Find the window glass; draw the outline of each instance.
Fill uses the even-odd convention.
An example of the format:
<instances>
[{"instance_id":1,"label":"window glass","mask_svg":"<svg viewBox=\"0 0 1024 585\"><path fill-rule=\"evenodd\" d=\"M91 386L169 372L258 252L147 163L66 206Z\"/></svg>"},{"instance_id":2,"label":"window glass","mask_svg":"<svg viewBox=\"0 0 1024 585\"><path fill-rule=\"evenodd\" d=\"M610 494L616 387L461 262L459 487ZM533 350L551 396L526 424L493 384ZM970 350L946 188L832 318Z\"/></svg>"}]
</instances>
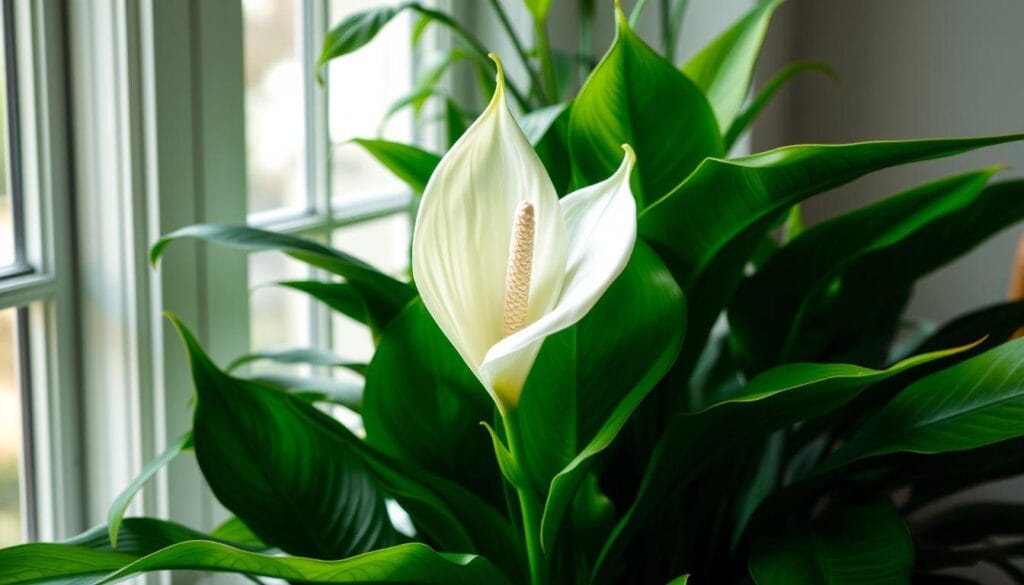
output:
<instances>
[{"instance_id":1,"label":"window glass","mask_svg":"<svg viewBox=\"0 0 1024 585\"><path fill-rule=\"evenodd\" d=\"M23 444L21 394L16 363L17 349L15 328L16 316L16 309L5 309L0 312L0 548L23 542L21 499L21 483L20 462Z\"/></svg>"},{"instance_id":2,"label":"window glass","mask_svg":"<svg viewBox=\"0 0 1024 585\"><path fill-rule=\"evenodd\" d=\"M301 211L305 206L302 166L305 123L304 109L302 43L297 34L298 28L299 6L297 0L243 0L245 48L245 96L249 198L248 204L250 213L284 209Z\"/></svg>"},{"instance_id":3,"label":"window glass","mask_svg":"<svg viewBox=\"0 0 1024 585\"><path fill-rule=\"evenodd\" d=\"M16 231L15 211L10 190L9 171L9 158L7 106L7 83L6 66L0 69L0 268L15 264L18 258L16 247ZM0 64L6 64L7 25L0 27Z\"/></svg>"},{"instance_id":4,"label":"window glass","mask_svg":"<svg viewBox=\"0 0 1024 585\"><path fill-rule=\"evenodd\" d=\"M328 67L330 140L332 145L331 170L332 202L346 203L382 194L405 191L405 186L357 145L347 142L353 138L375 138L383 129L383 137L392 141L411 142L413 138L412 113L408 107L391 118L382 129L380 125L392 103L409 94L412 88L413 62L410 40L412 21L411 11L403 11L387 25L373 41L356 52L331 62ZM379 0L331 0L330 24L334 25L353 13L380 6Z\"/></svg>"}]
</instances>

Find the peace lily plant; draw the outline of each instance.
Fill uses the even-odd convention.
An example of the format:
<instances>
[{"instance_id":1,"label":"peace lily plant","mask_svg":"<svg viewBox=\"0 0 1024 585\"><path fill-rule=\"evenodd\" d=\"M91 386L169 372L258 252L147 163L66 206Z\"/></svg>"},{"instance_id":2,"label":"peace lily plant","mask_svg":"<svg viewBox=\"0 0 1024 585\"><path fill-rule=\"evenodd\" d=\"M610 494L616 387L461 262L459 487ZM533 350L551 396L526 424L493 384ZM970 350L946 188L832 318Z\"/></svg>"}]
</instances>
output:
<instances>
[{"instance_id":1,"label":"peace lily plant","mask_svg":"<svg viewBox=\"0 0 1024 585\"><path fill-rule=\"evenodd\" d=\"M793 146L737 157L729 152L776 92L798 73L833 73L822 63L795 63L750 92L758 52L778 0L762 2L681 67L673 53L686 1L639 2L629 16L616 7L617 37L598 62L593 48L593 2L580 0L580 54L559 55L546 40L550 0L523 0L534 23L533 47L524 42L498 1L489 2L525 75L506 78L479 38L453 15L412 2L381 6L341 21L326 37L321 65L360 49L402 11L452 31L455 42L391 110L413 109L424 128L440 128L449 146L443 157L411 145L370 138L356 141L418 195L410 275L387 275L358 258L307 239L240 226L193 225L163 237L150 251L154 263L177 239L194 238L249 250L276 250L319 269L331 278L281 282L366 325L377 345L371 362L361 365L316 347L245 354L226 366L215 364L183 322L171 317L185 344L195 386L193 427L159 455L111 506L106 524L58 543L34 543L0 550L0 583L106 583L152 571L186 569L278 578L298 583L545 584L625 583L804 584L974 583L978 564L1020 582L1024 510L1018 502L964 495L979 485L1024 473L1024 340L1012 340L1024 321L1024 300L997 301L942 325L907 322L904 309L917 281L1024 217L1024 181L992 179L1003 167L993 166L933 181L813 226L802 225L801 202L876 170L1023 139L1024 135ZM166 519L123 516L135 494L162 466L178 456L197 463L210 489L232 516L219 527L187 527ZM310 364L320 371L349 368L365 381L356 391L327 378L268 377L248 369L254 360ZM447 71L476 78L482 106L449 94L439 82ZM658 52L632 29L641 18L661 18L664 44Z\"/></svg>"}]
</instances>

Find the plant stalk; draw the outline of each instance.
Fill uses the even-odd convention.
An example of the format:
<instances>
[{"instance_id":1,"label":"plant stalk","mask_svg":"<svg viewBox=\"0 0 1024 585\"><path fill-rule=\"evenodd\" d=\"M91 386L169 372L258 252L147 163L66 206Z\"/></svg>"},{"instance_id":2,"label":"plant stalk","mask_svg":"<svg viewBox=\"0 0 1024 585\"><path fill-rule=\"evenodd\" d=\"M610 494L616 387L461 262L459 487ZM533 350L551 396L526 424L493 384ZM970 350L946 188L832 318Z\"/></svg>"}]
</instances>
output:
<instances>
[{"instance_id":1,"label":"plant stalk","mask_svg":"<svg viewBox=\"0 0 1024 585\"><path fill-rule=\"evenodd\" d=\"M524 485L516 485L522 518L524 537L529 567L530 585L548 585L546 562L540 541L540 527L542 512L540 495L524 480ZM505 429L509 450L517 465L522 469L526 459L525 449L520 436L518 420L514 409L504 415Z\"/></svg>"},{"instance_id":2,"label":"plant stalk","mask_svg":"<svg viewBox=\"0 0 1024 585\"><path fill-rule=\"evenodd\" d=\"M552 53L550 47L547 30L547 19L534 19L535 31L535 40L536 50L539 60L547 97L549 102L553 104L558 101L557 80Z\"/></svg>"},{"instance_id":3,"label":"plant stalk","mask_svg":"<svg viewBox=\"0 0 1024 585\"><path fill-rule=\"evenodd\" d=\"M500 0L490 0L493 9L510 39L516 52L527 71L537 96L541 97L541 101L545 101L544 90L541 79L532 64L530 59L505 10L501 5Z\"/></svg>"}]
</instances>

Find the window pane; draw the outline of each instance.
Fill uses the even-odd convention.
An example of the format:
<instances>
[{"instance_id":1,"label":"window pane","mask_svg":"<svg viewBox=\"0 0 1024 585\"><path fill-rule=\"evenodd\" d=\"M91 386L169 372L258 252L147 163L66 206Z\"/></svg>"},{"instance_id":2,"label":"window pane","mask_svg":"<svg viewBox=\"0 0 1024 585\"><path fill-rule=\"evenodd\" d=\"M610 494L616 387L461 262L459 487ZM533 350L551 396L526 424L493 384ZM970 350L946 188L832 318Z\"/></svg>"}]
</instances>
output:
<instances>
[{"instance_id":1,"label":"window pane","mask_svg":"<svg viewBox=\"0 0 1024 585\"><path fill-rule=\"evenodd\" d=\"M279 281L308 279L308 270L304 265L277 252L261 252L250 255L249 264L250 283L253 289L250 306L251 345L254 350L309 346L311 337L310 301L304 293L268 284ZM261 363L254 366L255 371L287 373L305 373L304 368Z\"/></svg>"},{"instance_id":2,"label":"window pane","mask_svg":"<svg viewBox=\"0 0 1024 585\"><path fill-rule=\"evenodd\" d=\"M379 194L404 191L404 185L356 145L344 142L357 137L370 138L378 136L378 126L392 103L408 94L412 88L411 11L405 11L391 21L371 43L354 53L331 62L328 72L330 141L332 145L332 166L331 171L332 199L335 203L350 202ZM412 114L407 107L389 121L382 136L390 140L410 143L413 138ZM330 24L334 25L353 13L380 6L380 0L331 0Z\"/></svg>"},{"instance_id":3,"label":"window pane","mask_svg":"<svg viewBox=\"0 0 1024 585\"><path fill-rule=\"evenodd\" d=\"M280 209L301 209L305 207L302 167L304 136L303 62L300 56L301 39L297 38L298 0L243 0L245 45L246 121L249 194L248 208L250 213Z\"/></svg>"},{"instance_id":4,"label":"window pane","mask_svg":"<svg viewBox=\"0 0 1024 585\"><path fill-rule=\"evenodd\" d=\"M16 246L16 230L15 211L12 199L11 184L9 177L10 167L9 156L11 140L8 121L8 99L7 52L8 30L9 26L4 21L4 26L0 27L0 62L4 66L0 72L0 267L9 266L16 263L18 256Z\"/></svg>"},{"instance_id":5,"label":"window pane","mask_svg":"<svg viewBox=\"0 0 1024 585\"><path fill-rule=\"evenodd\" d=\"M15 329L16 317L16 309L0 310L0 548L23 542L24 534L22 528L20 461L23 441L21 395L16 362L17 350Z\"/></svg>"},{"instance_id":6,"label":"window pane","mask_svg":"<svg viewBox=\"0 0 1024 585\"><path fill-rule=\"evenodd\" d=\"M366 261L380 270L404 280L408 280L408 254L410 242L410 219L408 214L402 213L336 230L332 237L332 246ZM333 326L334 350L339 356L358 361L368 361L372 356L374 347L370 333L365 326L345 316L335 314ZM344 379L351 376L347 373L339 370L338 377Z\"/></svg>"}]
</instances>

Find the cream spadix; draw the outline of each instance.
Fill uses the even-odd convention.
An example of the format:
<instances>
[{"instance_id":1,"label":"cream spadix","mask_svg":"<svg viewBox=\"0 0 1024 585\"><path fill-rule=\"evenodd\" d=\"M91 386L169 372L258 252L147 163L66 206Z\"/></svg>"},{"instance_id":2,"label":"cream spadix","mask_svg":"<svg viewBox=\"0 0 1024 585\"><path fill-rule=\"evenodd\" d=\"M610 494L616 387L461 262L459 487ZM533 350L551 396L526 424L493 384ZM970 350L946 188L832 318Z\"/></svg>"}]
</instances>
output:
<instances>
[{"instance_id":1,"label":"cream spadix","mask_svg":"<svg viewBox=\"0 0 1024 585\"><path fill-rule=\"evenodd\" d=\"M635 158L632 149L625 144L622 164L607 180L576 191L559 200L546 170L506 106L503 74L499 60L495 93L488 107L441 160L424 190L413 238L413 272L423 304L503 412L516 408L523 385L545 338L580 321L625 267L636 240L636 207L628 182Z\"/></svg>"}]
</instances>

